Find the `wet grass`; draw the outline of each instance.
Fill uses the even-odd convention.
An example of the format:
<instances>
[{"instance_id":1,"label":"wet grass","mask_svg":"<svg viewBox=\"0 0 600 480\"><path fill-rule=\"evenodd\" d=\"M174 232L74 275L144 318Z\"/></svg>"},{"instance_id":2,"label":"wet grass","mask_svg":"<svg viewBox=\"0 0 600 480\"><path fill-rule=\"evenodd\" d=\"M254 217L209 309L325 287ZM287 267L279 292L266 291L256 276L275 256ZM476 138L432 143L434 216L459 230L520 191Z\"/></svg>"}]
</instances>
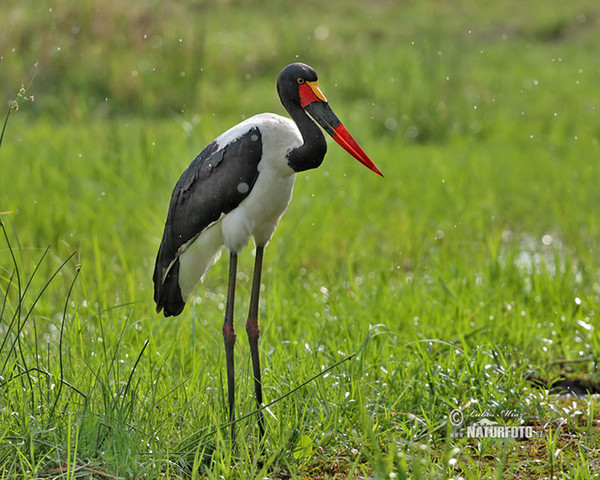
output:
<instances>
[{"instance_id":1,"label":"wet grass","mask_svg":"<svg viewBox=\"0 0 600 480\"><path fill-rule=\"evenodd\" d=\"M176 27L151 15L150 26L135 21L148 7L123 10L108 1L103 25L131 24L129 40L95 29L96 44L87 35L95 15L92 6L40 10L39 23L22 20L27 3L15 7L5 45L20 47L2 58L13 84L7 96L13 99L20 83L28 84L26 66L40 60L40 71L29 91L36 99L10 116L0 150L0 207L2 226L0 258L0 478L222 478L567 478L598 477L598 397L567 399L536 385L565 376L597 386L600 343L595 323L600 301L598 270L598 94L595 87L600 65L594 52L599 29L596 3L581 1L553 9L515 2L506 12L465 1L439 11L437 4L344 3L342 20L323 4L319 23L296 7L267 24L251 3L208 5L195 17L170 9L163 19L178 20ZM332 144L324 166L298 177L293 201L266 252L260 315L265 397L268 402L266 442L259 444L254 416L240 421L236 449L229 446L221 327L225 297L226 262L217 263L180 318L167 320L154 314L150 279L170 192L182 169L207 142L243 117L261 111L281 111L273 88L277 70L297 56L318 68L321 86L341 119L386 175L383 179L369 173ZM501 424L533 427L535 438L460 438L461 428L482 418ZM250 357L244 334L236 345L239 414L253 412ZM249 295L252 257L250 249L240 258L236 323L241 333ZM448 419L456 409L469 421L454 429ZM353 354L351 358L284 397L302 383ZM247 39L258 30L263 48L258 52ZM204 36L196 35L191 19L200 17ZM133 41L145 34L156 37L151 45ZM34 47L38 45L63 46L59 53ZM96 59L88 71L82 58ZM114 69L102 69L104 58Z\"/></svg>"}]
</instances>

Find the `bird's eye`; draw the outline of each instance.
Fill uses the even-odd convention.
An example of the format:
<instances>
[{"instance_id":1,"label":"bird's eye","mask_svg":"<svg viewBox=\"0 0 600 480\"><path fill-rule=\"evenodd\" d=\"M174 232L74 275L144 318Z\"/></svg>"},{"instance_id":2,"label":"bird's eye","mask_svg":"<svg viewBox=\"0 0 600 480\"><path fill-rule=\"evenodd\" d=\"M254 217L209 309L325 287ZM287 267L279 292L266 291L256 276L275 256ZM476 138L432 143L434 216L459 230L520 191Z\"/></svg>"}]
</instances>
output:
<instances>
[{"instance_id":1,"label":"bird's eye","mask_svg":"<svg viewBox=\"0 0 600 480\"><path fill-rule=\"evenodd\" d=\"M305 82L306 81L302 78L297 78L297 83L300 84L304 84Z\"/></svg>"}]
</instances>

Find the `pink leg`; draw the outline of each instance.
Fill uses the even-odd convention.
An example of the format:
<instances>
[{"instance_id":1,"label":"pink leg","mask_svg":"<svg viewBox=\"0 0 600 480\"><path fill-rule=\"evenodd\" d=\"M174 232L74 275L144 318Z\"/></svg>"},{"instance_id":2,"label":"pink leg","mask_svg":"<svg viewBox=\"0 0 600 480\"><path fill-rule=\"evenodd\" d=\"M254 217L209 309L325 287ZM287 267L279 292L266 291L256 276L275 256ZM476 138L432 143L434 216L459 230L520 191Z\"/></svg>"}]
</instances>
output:
<instances>
[{"instance_id":1,"label":"pink leg","mask_svg":"<svg viewBox=\"0 0 600 480\"><path fill-rule=\"evenodd\" d=\"M262 393L261 372L258 345L258 340L260 336L260 332L258 324L259 296L260 292L262 264L264 250L264 246L257 246L250 304L249 313L246 325L246 329L248 336L250 346L253 369L256 399L259 409L263 402ZM260 437L264 437L264 419L263 412L259 410L258 417L258 421Z\"/></svg>"},{"instance_id":2,"label":"pink leg","mask_svg":"<svg viewBox=\"0 0 600 480\"><path fill-rule=\"evenodd\" d=\"M230 262L228 288L226 309L223 327L223 334L225 346L227 371L228 391L228 397L230 413L230 422L235 422L235 383L234 360L234 348L236 337L233 320L235 291L237 264L237 254L233 252L230 255ZM233 443L235 438L235 424L231 423L231 437Z\"/></svg>"}]
</instances>

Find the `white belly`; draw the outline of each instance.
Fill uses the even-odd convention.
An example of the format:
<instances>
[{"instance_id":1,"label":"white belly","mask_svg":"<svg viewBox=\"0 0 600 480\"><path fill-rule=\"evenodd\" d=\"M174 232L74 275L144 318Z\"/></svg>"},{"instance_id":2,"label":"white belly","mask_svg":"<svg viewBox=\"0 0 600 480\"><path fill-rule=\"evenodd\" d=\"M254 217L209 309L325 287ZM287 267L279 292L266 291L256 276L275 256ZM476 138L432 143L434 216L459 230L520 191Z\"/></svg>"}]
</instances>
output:
<instances>
[{"instance_id":1,"label":"white belly","mask_svg":"<svg viewBox=\"0 0 600 480\"><path fill-rule=\"evenodd\" d=\"M295 176L294 174L287 176L274 175L271 171L263 171L259 176L250 195L235 209L221 219L221 228L225 247L231 252L240 252L248 243L250 236L253 236L257 245L266 246L270 240L280 219L285 212L291 199Z\"/></svg>"}]
</instances>

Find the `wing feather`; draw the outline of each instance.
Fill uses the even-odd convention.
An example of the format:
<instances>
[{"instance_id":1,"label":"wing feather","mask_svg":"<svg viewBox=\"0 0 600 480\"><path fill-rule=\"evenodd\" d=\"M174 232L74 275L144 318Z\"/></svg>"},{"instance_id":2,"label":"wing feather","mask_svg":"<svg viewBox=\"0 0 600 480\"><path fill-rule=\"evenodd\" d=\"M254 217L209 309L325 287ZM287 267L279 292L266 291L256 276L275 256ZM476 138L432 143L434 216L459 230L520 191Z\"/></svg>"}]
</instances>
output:
<instances>
[{"instance_id":1,"label":"wing feather","mask_svg":"<svg viewBox=\"0 0 600 480\"><path fill-rule=\"evenodd\" d=\"M166 223L154 270L154 297L159 313L163 308L165 316L178 315L183 309L185 301L182 297L178 282L179 266L179 257L185 250L205 229L235 208L249 195L259 175L258 165L262 156L262 141L260 129L255 126L223 146L219 146L218 139L210 143L189 165L176 184L171 198Z\"/></svg>"}]
</instances>

